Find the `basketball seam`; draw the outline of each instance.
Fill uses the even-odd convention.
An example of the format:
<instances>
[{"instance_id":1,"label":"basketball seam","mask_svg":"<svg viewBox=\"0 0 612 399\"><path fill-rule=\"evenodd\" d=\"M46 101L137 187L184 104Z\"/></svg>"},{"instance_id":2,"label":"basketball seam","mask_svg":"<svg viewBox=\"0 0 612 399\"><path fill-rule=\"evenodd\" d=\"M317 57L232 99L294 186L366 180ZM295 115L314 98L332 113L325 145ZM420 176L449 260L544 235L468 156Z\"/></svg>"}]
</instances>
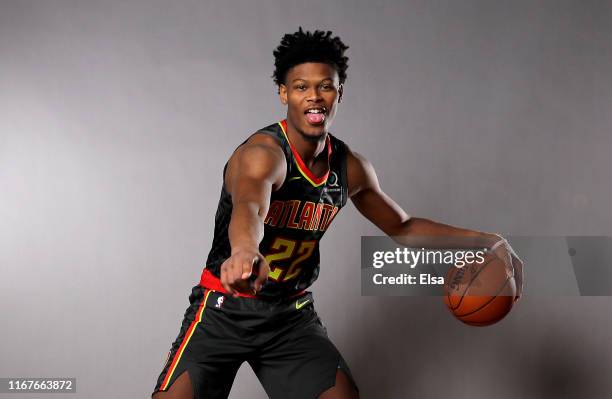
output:
<instances>
[{"instance_id":1,"label":"basketball seam","mask_svg":"<svg viewBox=\"0 0 612 399\"><path fill-rule=\"evenodd\" d=\"M465 293L472 283L477 277L486 267L489 263L498 258L496 254L494 252L494 258L491 259L485 263L484 263L482 267L474 276L469 282L466 286L465 290L461 293L459 302L456 307L450 307L453 311L458 308L461 304L465 295ZM450 296L448 293L447 295L449 298L449 303L451 303L450 300ZM451 266L454 267L456 266Z\"/></svg>"},{"instance_id":2,"label":"basketball seam","mask_svg":"<svg viewBox=\"0 0 612 399\"><path fill-rule=\"evenodd\" d=\"M468 316L473 314L477 312L482 309L489 304L496 298L500 295L497 295L507 286L510 279L510 277L508 277L505 282L505 283L501 288L495 295L491 297L491 299L482 305L478 308L468 313L460 315L455 316L459 318Z\"/></svg>"}]
</instances>

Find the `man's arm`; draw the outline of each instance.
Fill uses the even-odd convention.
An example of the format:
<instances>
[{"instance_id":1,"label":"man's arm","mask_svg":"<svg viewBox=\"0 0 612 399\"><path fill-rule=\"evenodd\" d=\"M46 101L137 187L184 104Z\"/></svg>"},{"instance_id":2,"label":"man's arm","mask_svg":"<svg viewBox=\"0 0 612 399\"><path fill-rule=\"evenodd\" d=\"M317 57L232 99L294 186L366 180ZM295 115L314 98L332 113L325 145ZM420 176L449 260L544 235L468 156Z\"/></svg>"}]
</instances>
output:
<instances>
[{"instance_id":1,"label":"man's arm","mask_svg":"<svg viewBox=\"0 0 612 399\"><path fill-rule=\"evenodd\" d=\"M415 248L471 248L482 247L491 248L503 238L496 234L488 233L456 227L421 218L411 217L396 203L382 191L373 167L364 157L356 153L349 151L347 158L347 167L349 191L349 195L358 210L386 234L402 245ZM514 269L517 280L517 300L522 293L522 262L505 241L504 245L499 245L495 247Z\"/></svg>"},{"instance_id":2,"label":"man's arm","mask_svg":"<svg viewBox=\"0 0 612 399\"><path fill-rule=\"evenodd\" d=\"M233 208L228 232L231 249L231 256L221 266L221 273L220 280L226 290L230 293L260 291L263 282L267 279L269 268L264 258L259 251L259 244L263 237L264 226L263 222L269 208L271 191L283 183L286 172L286 162L283 152L274 139L264 136L256 135L235 151L229 161L225 176L226 189L231 195ZM259 270L253 287L249 287L249 278L253 271L253 266L258 262Z\"/></svg>"},{"instance_id":3,"label":"man's arm","mask_svg":"<svg viewBox=\"0 0 612 399\"><path fill-rule=\"evenodd\" d=\"M386 234L403 245L414 247L431 247L433 237L437 238L435 243L449 248L468 243L478 246L484 246L489 247L501 239L497 235L459 228L435 222L427 219L411 217L396 203L382 191L373 167L364 157L356 153L349 153L347 162L348 166L349 195L357 208L365 217L371 221Z\"/></svg>"}]
</instances>

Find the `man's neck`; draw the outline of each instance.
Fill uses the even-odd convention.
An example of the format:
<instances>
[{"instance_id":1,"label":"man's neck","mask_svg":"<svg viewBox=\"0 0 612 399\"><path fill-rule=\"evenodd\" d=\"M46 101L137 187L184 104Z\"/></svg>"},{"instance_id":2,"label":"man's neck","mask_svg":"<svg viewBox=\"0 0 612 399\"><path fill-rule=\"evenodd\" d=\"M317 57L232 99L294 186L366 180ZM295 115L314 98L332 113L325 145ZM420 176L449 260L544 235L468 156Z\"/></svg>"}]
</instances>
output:
<instances>
[{"instance_id":1,"label":"man's neck","mask_svg":"<svg viewBox=\"0 0 612 399\"><path fill-rule=\"evenodd\" d=\"M327 132L320 137L315 139L307 138L300 132L287 120L287 135L291 143L300 156L303 162L309 167L321 156L326 147Z\"/></svg>"}]
</instances>

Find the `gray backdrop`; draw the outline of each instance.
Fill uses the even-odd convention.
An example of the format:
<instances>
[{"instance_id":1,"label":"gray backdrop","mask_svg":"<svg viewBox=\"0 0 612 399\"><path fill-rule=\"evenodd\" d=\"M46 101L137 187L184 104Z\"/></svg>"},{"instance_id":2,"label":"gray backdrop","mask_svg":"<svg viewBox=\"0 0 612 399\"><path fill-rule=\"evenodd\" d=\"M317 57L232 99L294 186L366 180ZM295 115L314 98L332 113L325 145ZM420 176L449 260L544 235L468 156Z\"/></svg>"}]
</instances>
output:
<instances>
[{"instance_id":1,"label":"gray backdrop","mask_svg":"<svg viewBox=\"0 0 612 399\"><path fill-rule=\"evenodd\" d=\"M0 308L1 312L0 377L37 376L77 377L78 398L148 398L180 325L191 287L196 284L210 246L223 165L233 149L252 131L284 117L272 80L273 50L283 34L299 27L333 29L351 48L345 96L332 131L373 162L385 191L412 214L462 226L517 235L612 235L608 203L611 195L612 5L609 1L334 1L105 1L0 1ZM611 395L610 297L526 296L505 321L488 328L468 328L450 317L440 298L360 297L359 236L381 233L349 205L340 214L322 243L322 273L314 288L317 310L353 370L364 398L482 398L602 397ZM230 397L256 399L267 397L247 364L240 371Z\"/></svg>"}]
</instances>

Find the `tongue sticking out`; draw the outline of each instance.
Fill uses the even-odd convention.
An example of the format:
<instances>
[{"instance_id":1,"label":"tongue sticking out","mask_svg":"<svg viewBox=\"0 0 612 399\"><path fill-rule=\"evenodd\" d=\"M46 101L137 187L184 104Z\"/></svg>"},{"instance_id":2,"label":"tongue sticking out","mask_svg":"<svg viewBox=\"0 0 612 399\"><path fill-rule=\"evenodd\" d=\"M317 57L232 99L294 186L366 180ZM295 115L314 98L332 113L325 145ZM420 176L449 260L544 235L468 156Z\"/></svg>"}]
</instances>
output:
<instances>
[{"instance_id":1,"label":"tongue sticking out","mask_svg":"<svg viewBox=\"0 0 612 399\"><path fill-rule=\"evenodd\" d=\"M322 113L306 113L306 118L308 122L314 124L318 124L324 121L325 117L326 116Z\"/></svg>"}]
</instances>

